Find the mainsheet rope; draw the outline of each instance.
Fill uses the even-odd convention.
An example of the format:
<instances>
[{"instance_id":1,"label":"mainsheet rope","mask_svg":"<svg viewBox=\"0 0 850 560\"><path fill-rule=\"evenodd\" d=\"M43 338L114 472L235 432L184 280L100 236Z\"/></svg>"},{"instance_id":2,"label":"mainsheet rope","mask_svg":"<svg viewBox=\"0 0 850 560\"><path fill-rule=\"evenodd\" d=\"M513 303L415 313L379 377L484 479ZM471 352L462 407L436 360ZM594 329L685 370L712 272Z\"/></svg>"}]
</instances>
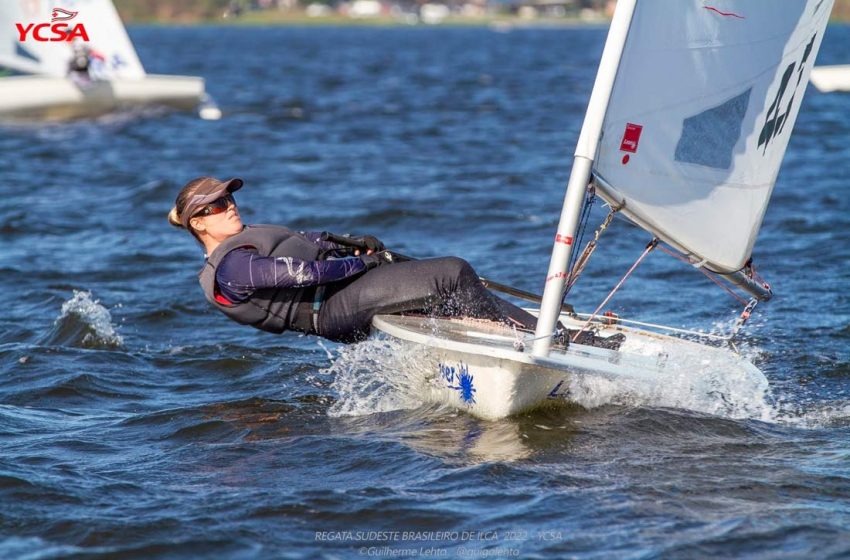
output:
<instances>
[{"instance_id":1,"label":"mainsheet rope","mask_svg":"<svg viewBox=\"0 0 850 560\"><path fill-rule=\"evenodd\" d=\"M733 341L744 325L750 318L759 300L755 297L748 300L741 297L728 286L714 276L718 273L708 270L701 266L697 267L707 277L719 286L737 301L745 307L733 326L730 334L726 341L735 348ZM688 264L691 264L689 260L683 256L661 245L661 251ZM754 270L753 275L757 276Z\"/></svg>"}]
</instances>

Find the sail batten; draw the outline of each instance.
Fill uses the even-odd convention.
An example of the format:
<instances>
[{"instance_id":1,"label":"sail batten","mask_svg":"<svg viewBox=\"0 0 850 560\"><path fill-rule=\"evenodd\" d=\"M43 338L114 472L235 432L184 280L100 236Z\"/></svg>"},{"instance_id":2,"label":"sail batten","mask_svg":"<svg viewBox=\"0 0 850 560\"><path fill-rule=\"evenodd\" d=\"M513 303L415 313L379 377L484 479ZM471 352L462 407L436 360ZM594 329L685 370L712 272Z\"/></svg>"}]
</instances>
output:
<instances>
[{"instance_id":1,"label":"sail batten","mask_svg":"<svg viewBox=\"0 0 850 560\"><path fill-rule=\"evenodd\" d=\"M832 0L726 0L712 3L696 0L655 0L637 3L602 128L602 137L595 155L594 176L604 179L603 196L627 205L625 214L639 225L686 253L700 258L722 273L738 270L749 260L785 151L832 6Z\"/></svg>"}]
</instances>

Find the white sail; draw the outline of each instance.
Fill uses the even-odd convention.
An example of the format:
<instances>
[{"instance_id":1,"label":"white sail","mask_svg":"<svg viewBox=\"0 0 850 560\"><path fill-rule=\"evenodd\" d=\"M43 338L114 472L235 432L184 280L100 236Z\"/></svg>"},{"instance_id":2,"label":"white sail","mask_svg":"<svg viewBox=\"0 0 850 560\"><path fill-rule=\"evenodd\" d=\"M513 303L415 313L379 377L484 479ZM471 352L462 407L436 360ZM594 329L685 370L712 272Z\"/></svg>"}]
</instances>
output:
<instances>
[{"instance_id":1,"label":"white sail","mask_svg":"<svg viewBox=\"0 0 850 560\"><path fill-rule=\"evenodd\" d=\"M111 0L3 0L0 4L0 65L23 72L53 76L66 76L73 49L71 41L54 40L40 41L34 36L36 26L42 26L38 32L42 38L54 39L59 36L57 32L43 25L63 24L70 28L80 25L84 27L88 42L80 38L74 39L90 47L95 60L91 70L106 79L118 78L136 79L145 77L145 72L115 8ZM25 29L32 25L26 36L22 40L18 23Z\"/></svg>"},{"instance_id":2,"label":"white sail","mask_svg":"<svg viewBox=\"0 0 850 560\"><path fill-rule=\"evenodd\" d=\"M22 50L19 43L19 35L15 24L23 21L22 13L24 3L18 0L9 0L0 3L0 66L22 72L35 73L39 71L38 59Z\"/></svg>"},{"instance_id":3,"label":"white sail","mask_svg":"<svg viewBox=\"0 0 850 560\"><path fill-rule=\"evenodd\" d=\"M740 269L750 257L832 8L833 0L639 0L636 5L604 121L598 151L595 143L581 140L575 155L595 161L593 171L603 196L614 204L625 204L622 212L649 231L715 270L730 272Z\"/></svg>"}]
</instances>

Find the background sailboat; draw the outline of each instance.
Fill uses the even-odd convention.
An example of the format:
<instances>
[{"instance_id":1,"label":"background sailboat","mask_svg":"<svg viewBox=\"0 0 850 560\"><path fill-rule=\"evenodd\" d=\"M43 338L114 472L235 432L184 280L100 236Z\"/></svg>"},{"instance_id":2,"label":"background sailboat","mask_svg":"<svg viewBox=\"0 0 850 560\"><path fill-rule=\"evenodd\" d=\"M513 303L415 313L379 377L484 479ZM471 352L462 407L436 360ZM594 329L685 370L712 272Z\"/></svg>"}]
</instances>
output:
<instances>
[{"instance_id":1,"label":"background sailboat","mask_svg":"<svg viewBox=\"0 0 850 560\"><path fill-rule=\"evenodd\" d=\"M651 234L651 241L637 263L658 245L712 276L733 282L755 297L745 307L738 325L747 319L756 301L771 298L771 288L753 272L752 251L833 5L829 0L788 0L780 5L769 0L709 2L697 0L669 2L622 0L618 1L578 144L545 284L537 331L533 337L516 336L495 326L481 326L448 320L385 316L374 319L377 331L426 349L420 357L435 398L463 408L476 415L492 418L515 413L555 397L568 397L571 381L577 376L666 378L672 383L696 364L708 362L732 375L759 371L732 351L689 342L595 317L613 293L589 316L561 314L561 301L595 244L570 268L583 209L597 192L611 205L612 214L622 215ZM617 350L574 343L567 349L551 346L557 320L574 330L592 330L602 339L618 333L626 338Z\"/></svg>"},{"instance_id":2,"label":"background sailboat","mask_svg":"<svg viewBox=\"0 0 850 560\"><path fill-rule=\"evenodd\" d=\"M811 79L812 84L821 92L850 92L850 65L831 65L827 66L818 66L812 70Z\"/></svg>"},{"instance_id":3,"label":"background sailboat","mask_svg":"<svg viewBox=\"0 0 850 560\"><path fill-rule=\"evenodd\" d=\"M8 0L0 4L0 66L25 75L0 78L0 117L54 120L94 116L113 111L118 108L148 105L163 105L186 110L200 108L202 118L220 118L220 112L206 93L203 78L183 76L149 75L145 71L111 0L73 0L58 4L50 0ZM92 52L91 80L73 80L69 75L69 65L75 50L85 48Z\"/></svg>"}]
</instances>

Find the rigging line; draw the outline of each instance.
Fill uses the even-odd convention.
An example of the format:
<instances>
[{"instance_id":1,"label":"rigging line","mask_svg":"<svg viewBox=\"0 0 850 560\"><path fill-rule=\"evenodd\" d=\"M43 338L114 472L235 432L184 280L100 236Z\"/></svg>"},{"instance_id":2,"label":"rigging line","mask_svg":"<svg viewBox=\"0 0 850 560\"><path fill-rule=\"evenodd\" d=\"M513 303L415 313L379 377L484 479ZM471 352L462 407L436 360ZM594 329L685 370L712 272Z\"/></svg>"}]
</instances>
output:
<instances>
[{"instance_id":1,"label":"rigging line","mask_svg":"<svg viewBox=\"0 0 850 560\"><path fill-rule=\"evenodd\" d=\"M591 182L586 189L585 201L580 219L580 230L577 244L574 246L578 247L582 245L590 215L591 210L596 198L595 189ZM578 255L574 252L571 256L570 262L568 267L568 271L571 271Z\"/></svg>"},{"instance_id":2,"label":"rigging line","mask_svg":"<svg viewBox=\"0 0 850 560\"><path fill-rule=\"evenodd\" d=\"M585 201L579 223L580 226L578 241L574 247L581 247L589 219L591 209L596 197L595 188L591 182L587 187L585 195ZM572 252L567 268L568 273L561 298L562 305L575 281L572 275L575 269L575 265L578 256L576 252Z\"/></svg>"},{"instance_id":3,"label":"rigging line","mask_svg":"<svg viewBox=\"0 0 850 560\"><path fill-rule=\"evenodd\" d=\"M729 287L723 283L713 275L713 273L705 269L705 267L699 267L698 269L709 279L720 287L742 305L747 305L748 301L740 296ZM667 254L683 262L690 264L690 263L686 258L662 245L660 249Z\"/></svg>"},{"instance_id":4,"label":"rigging line","mask_svg":"<svg viewBox=\"0 0 850 560\"><path fill-rule=\"evenodd\" d=\"M658 238L654 238L646 247L644 251L624 276L591 315L586 322L573 337L571 341L575 342L579 335L588 327L599 312L610 300L613 296L625 282L647 255L657 246L659 241Z\"/></svg>"},{"instance_id":5,"label":"rigging line","mask_svg":"<svg viewBox=\"0 0 850 560\"><path fill-rule=\"evenodd\" d=\"M614 207L612 206L607 217L597 229L594 233L594 239L589 241L582 254L578 259L572 269L570 270L569 281L565 288L568 291L575 284L589 261L589 258L598 246L598 242L602 234L614 219L615 215L623 206Z\"/></svg>"},{"instance_id":6,"label":"rigging line","mask_svg":"<svg viewBox=\"0 0 850 560\"><path fill-rule=\"evenodd\" d=\"M562 333L559 329L555 329L551 334L547 334L537 337L535 337L533 333L529 335L522 337L521 342L532 343L535 341L547 338L552 338L557 336Z\"/></svg>"},{"instance_id":7,"label":"rigging line","mask_svg":"<svg viewBox=\"0 0 850 560\"><path fill-rule=\"evenodd\" d=\"M750 257L743 266L736 270L729 272L720 272L712 269L711 267L707 266L701 267L704 268L713 274L720 276L729 276L743 272L749 278L753 281L769 288L769 286L765 280L757 272L754 265L752 256Z\"/></svg>"},{"instance_id":8,"label":"rigging line","mask_svg":"<svg viewBox=\"0 0 850 560\"><path fill-rule=\"evenodd\" d=\"M758 298L753 298L749 301L734 325L731 333L727 339L731 343L741 329L751 316L754 309L759 302Z\"/></svg>"},{"instance_id":9,"label":"rigging line","mask_svg":"<svg viewBox=\"0 0 850 560\"><path fill-rule=\"evenodd\" d=\"M726 336L703 332L672 327L665 325L634 320L618 317L613 324L618 324L633 325L652 328L660 330L690 335L695 337L712 339L719 341L727 341L728 337ZM585 317L590 317L590 314L578 313L575 315L580 318Z\"/></svg>"}]
</instances>

